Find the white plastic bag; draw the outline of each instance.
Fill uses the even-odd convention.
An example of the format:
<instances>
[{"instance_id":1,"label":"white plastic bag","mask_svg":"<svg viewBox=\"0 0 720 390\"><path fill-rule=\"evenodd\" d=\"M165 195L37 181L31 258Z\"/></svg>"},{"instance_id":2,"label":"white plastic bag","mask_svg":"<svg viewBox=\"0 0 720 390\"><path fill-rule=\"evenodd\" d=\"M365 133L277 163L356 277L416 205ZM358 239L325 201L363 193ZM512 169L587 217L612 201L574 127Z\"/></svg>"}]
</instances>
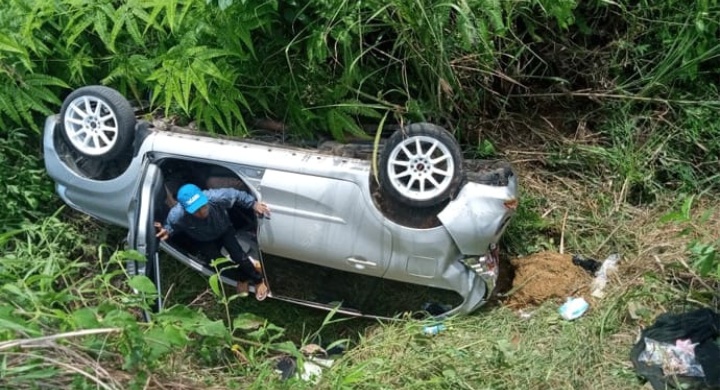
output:
<instances>
[{"instance_id":1,"label":"white plastic bag","mask_svg":"<svg viewBox=\"0 0 720 390\"><path fill-rule=\"evenodd\" d=\"M692 344L690 340L677 340L675 345L668 343L661 342L645 337L645 349L638 358L638 361L659 367L662 369L665 376L676 375L680 375L698 377L704 377L704 372L701 365L696 361L694 350L695 344Z\"/></svg>"},{"instance_id":2,"label":"white plastic bag","mask_svg":"<svg viewBox=\"0 0 720 390\"><path fill-rule=\"evenodd\" d=\"M617 268L617 264L620 259L620 254L612 254L605 259L602 264L599 270L596 272L594 280L593 280L591 289L592 291L591 295L597 298L601 298L605 295L603 291L607 283L607 278L610 273L614 272Z\"/></svg>"}]
</instances>

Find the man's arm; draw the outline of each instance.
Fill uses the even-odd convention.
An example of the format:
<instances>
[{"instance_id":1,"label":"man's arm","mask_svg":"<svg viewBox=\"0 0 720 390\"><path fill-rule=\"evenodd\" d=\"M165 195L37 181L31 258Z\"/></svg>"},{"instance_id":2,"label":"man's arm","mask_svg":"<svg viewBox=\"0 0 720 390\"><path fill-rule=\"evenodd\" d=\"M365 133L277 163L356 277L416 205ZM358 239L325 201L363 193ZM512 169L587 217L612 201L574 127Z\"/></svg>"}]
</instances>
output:
<instances>
[{"instance_id":1,"label":"man's arm","mask_svg":"<svg viewBox=\"0 0 720 390\"><path fill-rule=\"evenodd\" d=\"M256 201L255 197L247 192L238 190L233 188L222 188L218 189L212 189L205 192L210 201L226 209L232 208L236 204L237 204L244 208L248 209L252 208Z\"/></svg>"},{"instance_id":2,"label":"man's arm","mask_svg":"<svg viewBox=\"0 0 720 390\"><path fill-rule=\"evenodd\" d=\"M257 201L254 196L247 192L231 188L223 188L219 189L213 189L206 191L206 194L210 200L222 207L229 209L235 204L239 204L241 207L254 210L258 214L269 218L270 212L269 207L264 203Z\"/></svg>"},{"instance_id":3,"label":"man's arm","mask_svg":"<svg viewBox=\"0 0 720 390\"><path fill-rule=\"evenodd\" d=\"M176 231L180 225L180 220L184 212L179 208L182 207L178 204L170 209L164 225L158 222L155 222L154 225L157 230L156 237L164 241L171 237Z\"/></svg>"}]
</instances>

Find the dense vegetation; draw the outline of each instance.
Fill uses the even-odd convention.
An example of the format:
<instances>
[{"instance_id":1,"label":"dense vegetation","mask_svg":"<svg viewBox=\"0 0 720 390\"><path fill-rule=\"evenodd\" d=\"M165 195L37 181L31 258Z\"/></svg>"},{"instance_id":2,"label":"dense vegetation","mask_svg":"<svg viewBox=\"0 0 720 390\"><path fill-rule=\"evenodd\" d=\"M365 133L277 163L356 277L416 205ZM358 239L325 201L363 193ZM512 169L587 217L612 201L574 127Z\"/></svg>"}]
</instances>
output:
<instances>
[{"instance_id":1,"label":"dense vegetation","mask_svg":"<svg viewBox=\"0 0 720 390\"><path fill-rule=\"evenodd\" d=\"M245 136L260 118L283 122L287 137L348 139L376 135L364 125L429 120L453 130L469 157L511 157L526 176L526 195L505 246L512 255L544 248L556 249L559 235L569 249L598 255L610 246L636 255L636 279L583 327L571 329L551 322L552 310L542 310L532 323L516 324L509 309L458 320L456 338L428 344L411 336L419 324L381 325L355 341L359 347L321 383L326 387L448 387L537 388L544 379L556 385L580 388L598 384L586 378L598 366L611 374L604 387L619 388L633 377L625 366L613 364L628 343L591 344L574 351L578 338L606 343L608 332L624 335L628 325L620 307L641 300L646 307L666 307L680 296L709 305L717 304L713 288L720 275L717 232L703 226L717 220L712 214L720 181L717 170L720 145L718 82L720 73L720 7L716 0L589 0L466 0L446 3L428 0L304 1L224 0L6 0L0 11L0 159L5 170L0 179L3 202L0 271L0 386L15 388L124 388L163 387L162 383L204 381L222 387L235 383L258 387L267 381L279 384L266 357L284 353L300 356L297 346L338 323L303 311L314 328L290 332L254 315L233 316L237 303L218 295L204 312L182 304L157 316L151 324L137 324L135 315L146 303L126 293L128 286L147 292L147 280L126 278L121 261L133 252L115 252L123 234L62 209L43 170L40 150L43 116L57 111L63 98L75 87L97 83L113 86L138 103L211 132ZM573 376L551 376L552 366L534 366L533 343L557 343L558 352L546 364L573 366ZM652 227L684 237L681 248L655 250ZM660 269L646 274L645 257L676 256ZM492 333L496 322L504 326L495 338L473 340L472 327ZM679 194L690 194L674 213L660 219ZM412 369L425 371L413 381L391 373ZM683 257L691 265L679 275L671 265ZM566 201L559 215L550 199ZM518 344L513 341L518 332L531 338ZM671 221L682 226L677 229L658 224ZM475 341L482 352L468 348Z\"/></svg>"}]
</instances>

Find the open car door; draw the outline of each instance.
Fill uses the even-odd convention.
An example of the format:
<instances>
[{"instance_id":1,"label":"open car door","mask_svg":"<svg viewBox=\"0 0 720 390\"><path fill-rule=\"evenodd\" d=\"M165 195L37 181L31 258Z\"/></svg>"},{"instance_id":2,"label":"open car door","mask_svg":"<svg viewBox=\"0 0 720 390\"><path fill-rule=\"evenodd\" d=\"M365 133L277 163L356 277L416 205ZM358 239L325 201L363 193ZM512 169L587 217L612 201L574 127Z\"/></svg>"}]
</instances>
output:
<instances>
[{"instance_id":1,"label":"open car door","mask_svg":"<svg viewBox=\"0 0 720 390\"><path fill-rule=\"evenodd\" d=\"M155 235L154 223L158 214L158 209L165 205L165 193L163 182L162 173L158 166L152 163L148 163L138 189L134 202L134 210L130 215L128 241L130 249L135 249L145 258L144 262L129 260L127 266L130 276L142 275L147 276L153 283L158 296L151 306L152 311L158 312L163 306L160 280L159 257L159 241ZM149 320L149 312L144 312L145 319ZM143 293L136 289L135 293Z\"/></svg>"}]
</instances>

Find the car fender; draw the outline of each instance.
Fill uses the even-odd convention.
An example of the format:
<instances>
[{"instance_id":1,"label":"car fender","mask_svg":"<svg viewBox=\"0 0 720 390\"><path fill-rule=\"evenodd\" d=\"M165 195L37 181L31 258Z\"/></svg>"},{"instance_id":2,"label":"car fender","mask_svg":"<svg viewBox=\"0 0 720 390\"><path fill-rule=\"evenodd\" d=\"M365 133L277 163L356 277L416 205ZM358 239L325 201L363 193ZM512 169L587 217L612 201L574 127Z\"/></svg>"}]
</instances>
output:
<instances>
[{"instance_id":1,"label":"car fender","mask_svg":"<svg viewBox=\"0 0 720 390\"><path fill-rule=\"evenodd\" d=\"M506 205L517 197L517 179L513 175L506 186L493 186L471 182L467 183L461 190L456 198L450 202L437 216L452 238L462 254L467 256L484 254L492 243L496 243L515 209Z\"/></svg>"}]
</instances>

